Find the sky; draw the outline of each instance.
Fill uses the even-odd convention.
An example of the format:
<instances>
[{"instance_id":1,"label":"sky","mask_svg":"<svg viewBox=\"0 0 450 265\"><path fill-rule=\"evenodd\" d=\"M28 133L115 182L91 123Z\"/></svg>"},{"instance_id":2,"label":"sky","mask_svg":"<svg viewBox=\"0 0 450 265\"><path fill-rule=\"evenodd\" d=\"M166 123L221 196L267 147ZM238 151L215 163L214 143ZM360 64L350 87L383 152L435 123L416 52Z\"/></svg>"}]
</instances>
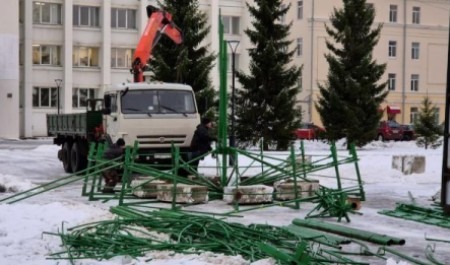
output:
<instances>
[{"instance_id":1,"label":"sky","mask_svg":"<svg viewBox=\"0 0 450 265\"><path fill-rule=\"evenodd\" d=\"M391 247L405 254L426 260L424 256L427 245L435 246L435 257L441 261L450 262L450 245L447 243L427 241L425 237L449 240L450 230L420 223L394 218L379 214L378 211L385 209L394 209L397 203L411 203L413 199L419 205L427 207L432 203L431 198L441 188L442 147L434 150L427 150L416 147L414 142L385 142L375 141L357 150L359 160L358 164L364 184L367 199L359 211L361 215L350 214L351 222L339 224L351 227L404 238L406 245ZM81 183L72 183L13 204L0 204L0 265L21 264L44 265L71 264L64 260L47 260L48 254L61 250L60 237L50 236L42 233L60 231L63 227L71 227L90 222L111 219L115 216L108 211L108 207L117 205L116 200L105 203L98 201L92 202L81 196ZM61 163L57 158L58 147L52 144L51 139L26 140L12 140L0 139L0 184L8 189L6 193L0 193L0 199L65 176ZM147 253L145 257L134 259L127 257L117 257L107 261L82 260L76 263L81 265L110 264L144 264L157 265L176 264L199 265L216 264L239 265L271 265L276 263L270 259L260 260L252 263L239 256L226 256L215 253L204 253L200 255L184 255L164 251ZM228 218L232 222L239 222L244 224L263 223L279 226L289 225L294 218L302 218L315 206L310 203L302 203L299 210L282 207L272 207L241 213L242 217ZM410 155L424 156L426 161L425 172L407 175L392 167L393 156ZM315 161L329 155L329 146L323 142L305 141L305 152ZM308 179L317 179L322 186L336 187L335 169L328 169L308 175ZM356 186L356 177L354 164L346 164L338 168L345 187ZM192 206L188 209L206 211L231 211L231 206L221 201L210 201L209 203ZM200 171L206 175L214 174L214 169L204 167L215 166L215 159L208 157L200 163ZM370 264L410 264L397 257L386 254L387 260L370 261ZM342 142L337 143L339 157L348 157L348 153ZM280 152L268 152L266 156L284 157L288 153ZM240 156L239 165L245 166L249 161ZM372 251L376 251L379 246L368 244ZM357 248L353 243L344 248L352 249ZM325 220L336 224L336 217Z\"/></svg>"}]
</instances>

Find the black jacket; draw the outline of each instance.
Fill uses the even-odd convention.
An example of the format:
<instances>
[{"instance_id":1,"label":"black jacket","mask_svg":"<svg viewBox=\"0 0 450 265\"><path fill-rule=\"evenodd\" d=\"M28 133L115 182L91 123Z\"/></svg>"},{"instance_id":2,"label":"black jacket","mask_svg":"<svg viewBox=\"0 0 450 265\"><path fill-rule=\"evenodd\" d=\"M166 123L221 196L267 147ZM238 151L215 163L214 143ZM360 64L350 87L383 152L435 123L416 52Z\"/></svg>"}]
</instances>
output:
<instances>
[{"instance_id":1,"label":"black jacket","mask_svg":"<svg viewBox=\"0 0 450 265\"><path fill-rule=\"evenodd\" d=\"M122 148L116 144L112 144L105 152L104 151L103 158L110 160L114 159L121 156L124 152L123 148Z\"/></svg>"},{"instance_id":2,"label":"black jacket","mask_svg":"<svg viewBox=\"0 0 450 265\"><path fill-rule=\"evenodd\" d=\"M211 150L212 150L211 145L212 141L216 141L216 138L209 135L209 128L207 127L203 124L199 124L196 129L194 133L193 140L192 138L190 149L191 147L191 152L195 153L198 155L202 155L206 153Z\"/></svg>"}]
</instances>

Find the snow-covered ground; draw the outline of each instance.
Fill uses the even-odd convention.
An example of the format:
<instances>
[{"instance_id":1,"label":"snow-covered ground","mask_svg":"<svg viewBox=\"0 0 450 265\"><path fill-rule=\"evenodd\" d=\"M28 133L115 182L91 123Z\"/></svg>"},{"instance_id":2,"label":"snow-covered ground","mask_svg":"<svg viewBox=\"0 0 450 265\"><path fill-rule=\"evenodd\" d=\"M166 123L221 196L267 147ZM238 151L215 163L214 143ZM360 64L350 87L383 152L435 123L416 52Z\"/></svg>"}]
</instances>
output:
<instances>
[{"instance_id":1,"label":"snow-covered ground","mask_svg":"<svg viewBox=\"0 0 450 265\"><path fill-rule=\"evenodd\" d=\"M411 202L412 197L418 203L424 206L429 206L431 197L441 188L442 148L434 150L418 149L413 142L374 142L356 150L360 158L359 166L367 198L360 211L363 215L350 215L351 223L340 224L403 238L407 241L404 246L391 247L412 257L424 258L426 245L436 245L435 257L450 265L450 244L426 241L425 236L433 238L450 239L450 230L378 214L379 209L394 209L397 202ZM91 202L81 195L81 183L74 183L13 204L0 204L0 265L21 264L45 265L54 264L71 264L67 261L47 260L48 254L56 252L61 249L59 237L43 235L43 232L57 232L62 226L69 227L94 221L114 218L107 209L116 202ZM51 144L50 138L40 140L0 140L0 183L7 188L8 192L0 194L0 200L12 194L66 176L56 155L59 148ZM155 265L178 264L198 265L215 264L251 264L240 257L231 257L210 253L199 255L184 255L165 252L154 252L141 259L133 260L127 257L119 257L106 261L83 260L76 264L146 264ZM300 211L282 207L272 207L241 213L242 217L229 219L246 224L255 223L266 223L274 225L289 225L294 218L303 218L313 206L302 203ZM393 155L421 155L426 157L426 168L424 173L407 175L392 168L392 159ZM329 154L329 146L319 142L305 142L306 153L312 155L313 159ZM339 167L344 186L355 186L355 169L353 163ZM319 180L322 185L333 187L337 184L334 175L334 169L328 169L309 176ZM192 206L192 209L206 211L230 211L231 207L222 202L214 201L207 204ZM386 254L389 260L369 263L374 264L407 264L396 257ZM271 259L250 263L254 265L263 265L276 264ZM211 166L216 161L209 157L201 162L201 166ZM339 156L349 156L343 146L338 145ZM376 246L368 244L374 251L378 250ZM240 165L247 163L239 160ZM287 154L275 153L281 156Z\"/></svg>"}]
</instances>

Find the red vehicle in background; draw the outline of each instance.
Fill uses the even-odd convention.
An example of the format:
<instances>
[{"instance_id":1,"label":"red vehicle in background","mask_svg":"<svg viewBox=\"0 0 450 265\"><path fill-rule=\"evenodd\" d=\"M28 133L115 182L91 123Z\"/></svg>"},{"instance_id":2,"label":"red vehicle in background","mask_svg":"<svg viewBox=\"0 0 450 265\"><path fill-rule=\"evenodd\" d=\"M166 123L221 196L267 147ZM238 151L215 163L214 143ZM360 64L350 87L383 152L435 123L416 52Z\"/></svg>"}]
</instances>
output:
<instances>
[{"instance_id":1,"label":"red vehicle in background","mask_svg":"<svg viewBox=\"0 0 450 265\"><path fill-rule=\"evenodd\" d=\"M377 139L377 140L381 141L398 140L403 140L403 129L402 125L398 123L394 120L389 120L385 121L381 121L378 128Z\"/></svg>"},{"instance_id":2,"label":"red vehicle in background","mask_svg":"<svg viewBox=\"0 0 450 265\"><path fill-rule=\"evenodd\" d=\"M325 129L318 126L312 123L303 123L300 128L295 131L295 134L297 139L306 140L316 140L321 139L323 134L325 131Z\"/></svg>"}]
</instances>

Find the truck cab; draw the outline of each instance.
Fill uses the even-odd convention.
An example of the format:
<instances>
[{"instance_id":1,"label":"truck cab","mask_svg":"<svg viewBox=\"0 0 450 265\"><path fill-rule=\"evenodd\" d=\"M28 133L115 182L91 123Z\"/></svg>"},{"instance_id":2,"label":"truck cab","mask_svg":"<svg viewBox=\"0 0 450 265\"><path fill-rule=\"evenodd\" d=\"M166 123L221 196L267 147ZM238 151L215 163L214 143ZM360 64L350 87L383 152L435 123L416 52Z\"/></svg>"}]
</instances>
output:
<instances>
[{"instance_id":1,"label":"truck cab","mask_svg":"<svg viewBox=\"0 0 450 265\"><path fill-rule=\"evenodd\" d=\"M111 142L115 142L119 138L123 138L128 145L132 145L137 140L142 159L149 160L166 158L170 158L171 147L172 143L176 146L180 147L181 152L188 151L192 137L196 127L200 122L200 118L198 112L194 94L192 88L186 85L172 83L152 82L143 82L141 83L123 83L112 86L110 90L106 91L104 97L105 107L104 124L106 139Z\"/></svg>"}]
</instances>

